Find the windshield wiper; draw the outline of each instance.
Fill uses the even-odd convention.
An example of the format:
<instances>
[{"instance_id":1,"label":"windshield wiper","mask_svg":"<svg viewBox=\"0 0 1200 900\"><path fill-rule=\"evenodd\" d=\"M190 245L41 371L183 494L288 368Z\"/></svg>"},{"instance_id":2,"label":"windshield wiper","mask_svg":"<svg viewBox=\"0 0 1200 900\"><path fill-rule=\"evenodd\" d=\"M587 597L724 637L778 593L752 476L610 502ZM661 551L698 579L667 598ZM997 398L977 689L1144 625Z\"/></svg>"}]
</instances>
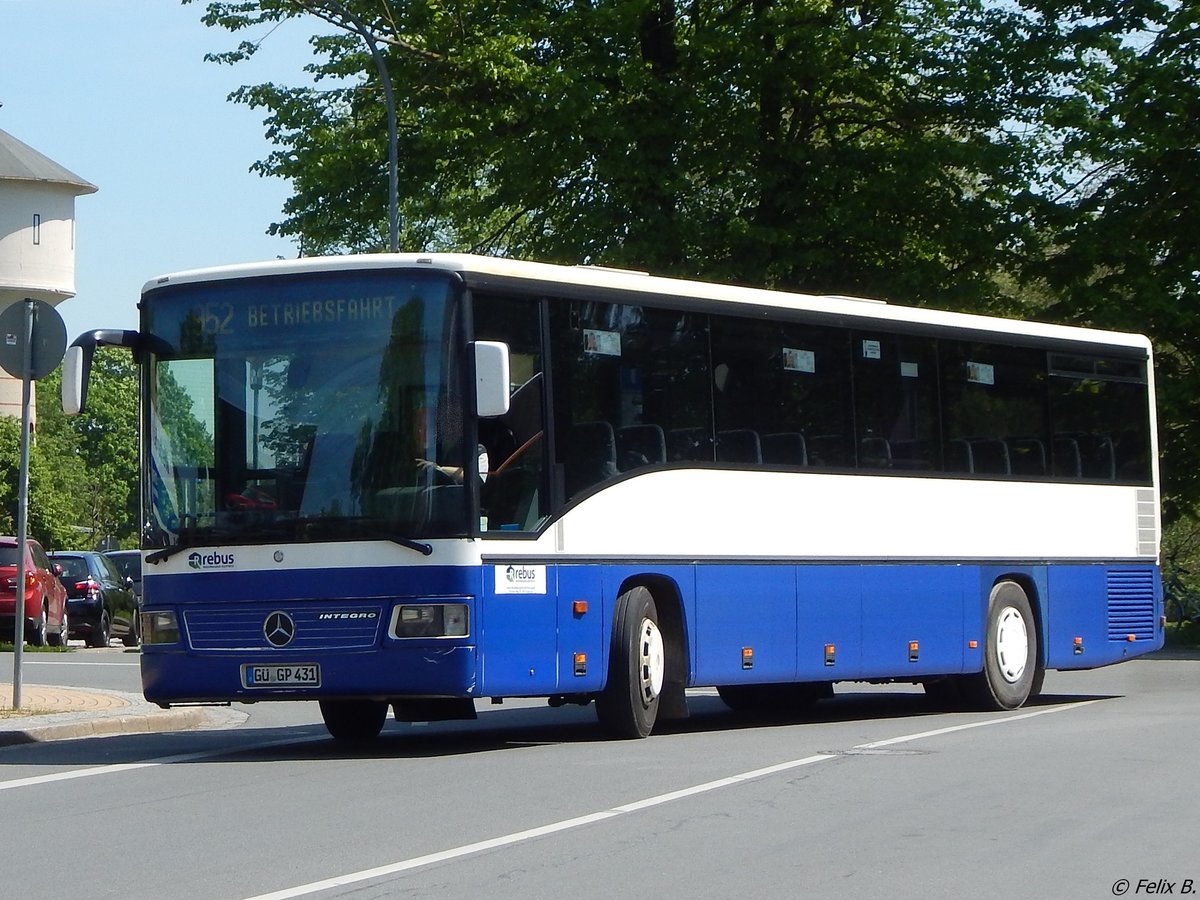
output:
<instances>
[{"instance_id":1,"label":"windshield wiper","mask_svg":"<svg viewBox=\"0 0 1200 900\"><path fill-rule=\"evenodd\" d=\"M432 555L433 547L429 544L398 533L373 519L365 517L341 516L312 516L281 520L273 523L262 523L252 530L252 536L266 538L283 536L296 540L310 541L328 539L328 531L336 531L337 539L378 539L387 540L427 556Z\"/></svg>"},{"instance_id":2,"label":"windshield wiper","mask_svg":"<svg viewBox=\"0 0 1200 900\"><path fill-rule=\"evenodd\" d=\"M221 545L227 542L223 539L233 537L229 531L217 531L211 528L197 529L188 530L181 534L175 544L152 551L145 556L145 562L152 564L162 562L183 551L202 545Z\"/></svg>"},{"instance_id":3,"label":"windshield wiper","mask_svg":"<svg viewBox=\"0 0 1200 900\"><path fill-rule=\"evenodd\" d=\"M144 558L145 562L152 564L156 564L160 562L165 561L171 557L195 545L189 542L180 540L177 544L157 550L147 554Z\"/></svg>"},{"instance_id":4,"label":"windshield wiper","mask_svg":"<svg viewBox=\"0 0 1200 900\"><path fill-rule=\"evenodd\" d=\"M390 541L399 545L418 552L425 556L429 556L433 553L433 549L432 545L410 538L394 534L380 532L379 537Z\"/></svg>"}]
</instances>

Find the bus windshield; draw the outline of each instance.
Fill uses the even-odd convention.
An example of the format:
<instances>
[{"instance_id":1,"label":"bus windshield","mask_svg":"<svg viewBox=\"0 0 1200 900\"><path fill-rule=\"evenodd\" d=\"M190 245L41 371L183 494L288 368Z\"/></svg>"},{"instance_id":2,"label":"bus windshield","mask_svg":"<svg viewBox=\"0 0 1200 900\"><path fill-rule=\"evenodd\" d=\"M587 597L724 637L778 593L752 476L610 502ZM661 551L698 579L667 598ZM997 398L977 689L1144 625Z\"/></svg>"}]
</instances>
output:
<instances>
[{"instance_id":1,"label":"bus windshield","mask_svg":"<svg viewBox=\"0 0 1200 900\"><path fill-rule=\"evenodd\" d=\"M146 386L147 545L160 547L268 542L380 539L401 541L468 534L469 497L463 484L464 434L461 315L457 291L445 273L371 270L302 277L268 277L163 287L148 293L143 302L147 330L158 339Z\"/></svg>"}]
</instances>

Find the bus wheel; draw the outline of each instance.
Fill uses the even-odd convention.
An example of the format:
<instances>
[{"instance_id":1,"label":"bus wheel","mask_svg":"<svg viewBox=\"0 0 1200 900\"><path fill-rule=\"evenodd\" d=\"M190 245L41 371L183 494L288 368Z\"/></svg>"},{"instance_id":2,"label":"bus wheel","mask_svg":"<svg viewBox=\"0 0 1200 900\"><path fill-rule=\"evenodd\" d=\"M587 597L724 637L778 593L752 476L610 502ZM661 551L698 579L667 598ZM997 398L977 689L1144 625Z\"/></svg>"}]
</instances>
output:
<instances>
[{"instance_id":1,"label":"bus wheel","mask_svg":"<svg viewBox=\"0 0 1200 900\"><path fill-rule=\"evenodd\" d=\"M989 599L983 671L975 675L966 676L962 684L965 694L978 706L991 710L1016 709L1023 705L1041 680L1041 669L1036 624L1029 601L1023 589L1014 582L1004 581L994 585Z\"/></svg>"},{"instance_id":2,"label":"bus wheel","mask_svg":"<svg viewBox=\"0 0 1200 900\"><path fill-rule=\"evenodd\" d=\"M645 587L637 586L618 597L607 684L596 700L597 714L601 724L608 733L618 738L644 738L650 734L656 721L665 675L665 643L658 624L656 607L652 595Z\"/></svg>"},{"instance_id":3,"label":"bus wheel","mask_svg":"<svg viewBox=\"0 0 1200 900\"><path fill-rule=\"evenodd\" d=\"M319 704L324 723L331 736L337 740L354 741L364 741L371 740L378 736L384 724L388 710L387 702L368 700L320 700Z\"/></svg>"}]
</instances>

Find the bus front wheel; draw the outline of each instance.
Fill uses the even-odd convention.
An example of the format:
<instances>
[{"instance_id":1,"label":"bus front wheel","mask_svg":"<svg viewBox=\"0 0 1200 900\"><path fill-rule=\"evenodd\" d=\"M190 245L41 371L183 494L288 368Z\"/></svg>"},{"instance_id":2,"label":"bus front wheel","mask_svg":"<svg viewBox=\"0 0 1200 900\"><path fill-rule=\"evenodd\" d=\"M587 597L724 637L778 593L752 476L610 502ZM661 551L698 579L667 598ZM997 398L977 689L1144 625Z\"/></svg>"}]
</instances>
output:
<instances>
[{"instance_id":1,"label":"bus front wheel","mask_svg":"<svg viewBox=\"0 0 1200 900\"><path fill-rule=\"evenodd\" d=\"M319 704L324 723L331 736L337 740L352 741L364 741L371 740L378 736L384 724L388 710L388 703L381 701L357 699L353 700L320 700Z\"/></svg>"},{"instance_id":2,"label":"bus front wheel","mask_svg":"<svg viewBox=\"0 0 1200 900\"><path fill-rule=\"evenodd\" d=\"M1042 671L1040 660L1036 621L1026 593L1016 582L1002 581L993 586L989 599L983 668L980 673L966 677L962 683L963 693L978 707L995 710L1009 710L1019 708L1040 687Z\"/></svg>"},{"instance_id":3,"label":"bus front wheel","mask_svg":"<svg viewBox=\"0 0 1200 900\"><path fill-rule=\"evenodd\" d=\"M646 587L636 586L618 597L611 648L607 685L596 701L597 713L601 725L612 736L620 738L644 738L650 734L657 718L660 696L665 678L665 642L659 626L656 606L652 595Z\"/></svg>"}]
</instances>

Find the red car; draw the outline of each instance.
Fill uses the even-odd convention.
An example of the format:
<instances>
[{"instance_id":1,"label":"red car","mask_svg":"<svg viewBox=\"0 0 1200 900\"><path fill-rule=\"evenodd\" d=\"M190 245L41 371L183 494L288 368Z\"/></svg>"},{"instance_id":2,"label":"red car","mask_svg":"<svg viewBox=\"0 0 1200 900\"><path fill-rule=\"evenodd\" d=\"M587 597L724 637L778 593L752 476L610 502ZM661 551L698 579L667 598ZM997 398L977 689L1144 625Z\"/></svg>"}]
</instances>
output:
<instances>
[{"instance_id":1,"label":"red car","mask_svg":"<svg viewBox=\"0 0 1200 900\"><path fill-rule=\"evenodd\" d=\"M68 635L66 592L58 577L61 568L51 563L41 545L33 540L27 540L25 556L25 611L24 637L32 645L65 645ZM0 641L8 642L15 637L16 600L18 560L16 538L0 536Z\"/></svg>"}]
</instances>

